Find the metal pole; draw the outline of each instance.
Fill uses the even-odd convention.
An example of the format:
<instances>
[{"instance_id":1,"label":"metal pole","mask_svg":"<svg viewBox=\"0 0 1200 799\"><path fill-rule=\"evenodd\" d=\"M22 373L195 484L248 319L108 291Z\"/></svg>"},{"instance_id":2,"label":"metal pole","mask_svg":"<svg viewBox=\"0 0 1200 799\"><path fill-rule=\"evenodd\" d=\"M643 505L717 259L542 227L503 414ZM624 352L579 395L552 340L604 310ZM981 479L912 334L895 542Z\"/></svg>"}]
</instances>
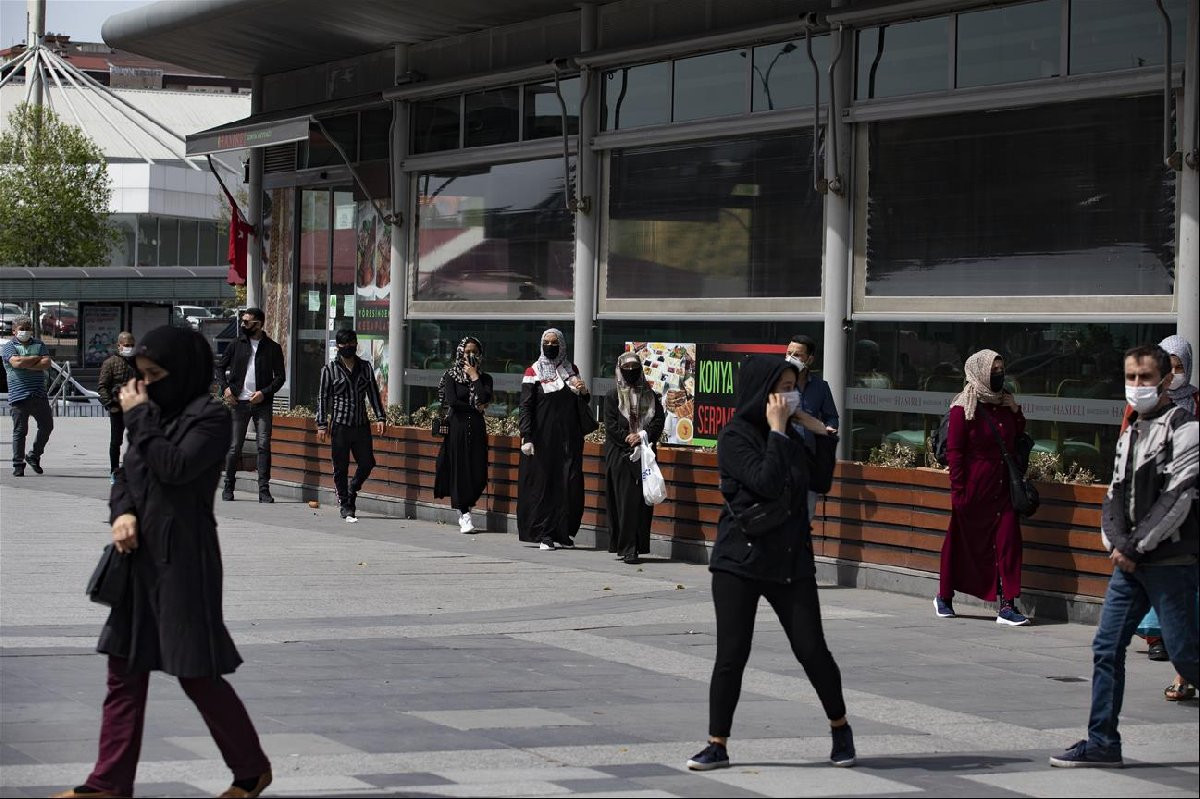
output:
<instances>
[{"instance_id":1,"label":"metal pole","mask_svg":"<svg viewBox=\"0 0 1200 799\"><path fill-rule=\"evenodd\" d=\"M262 307L264 300L262 246L261 232L262 228L263 160L263 150L259 146L250 150L249 198L247 214L249 223L254 225L254 231L248 238L248 259L246 285L248 307ZM252 80L251 107L251 115L260 113L263 105L263 83L261 75L253 75Z\"/></svg>"},{"instance_id":2,"label":"metal pole","mask_svg":"<svg viewBox=\"0 0 1200 799\"><path fill-rule=\"evenodd\" d=\"M387 383L388 404L401 406L410 411L406 393L405 370L408 366L407 321L408 294L411 283L409 275L410 232L415 219L408 213L412 205L412 182L410 174L402 169L403 161L409 150L410 130L408 101L397 100L392 103L393 117L389 146L390 152L392 221L391 226L391 280L389 292L389 311L387 357L389 367ZM397 77L409 71L408 44L399 44L394 46L394 73Z\"/></svg>"},{"instance_id":3,"label":"metal pole","mask_svg":"<svg viewBox=\"0 0 1200 799\"><path fill-rule=\"evenodd\" d=\"M1177 173L1177 179L1181 181L1179 235L1175 266L1178 316L1177 333L1187 339L1194 349L1200 345L1200 188L1195 157ZM1196 142L1200 96L1200 41L1200 0L1190 0L1185 70L1184 98L1180 142Z\"/></svg>"},{"instance_id":4,"label":"metal pole","mask_svg":"<svg viewBox=\"0 0 1200 799\"><path fill-rule=\"evenodd\" d=\"M828 382L841 418L842 431L848 430L846 400L848 339L850 335L846 321L852 316L848 290L851 255L850 207L852 190L840 192L830 191L824 194L825 212L825 236L823 270L823 299L824 317L822 359L822 377ZM830 108L846 108L849 100L852 80L851 59L842 59L831 74L836 96L831 98ZM840 163L835 163L832 148L827 148L825 173L829 175L850 175L849 152L854 148L846 147L839 155ZM842 140L850 141L851 128L831 113L825 123L831 126L841 125ZM829 34L843 37L841 47L849 47L851 32L842 31ZM847 438L844 432L838 446L838 457L845 458ZM854 186L854 180L848 179L843 182L848 189Z\"/></svg>"},{"instance_id":5,"label":"metal pole","mask_svg":"<svg viewBox=\"0 0 1200 799\"><path fill-rule=\"evenodd\" d=\"M45 32L45 21L46 15L45 0L27 0L27 29L26 48L33 49L43 46L43 39ZM26 79L32 89L32 95L30 101L34 106L41 106L43 102L43 89L41 77L41 64L35 59L26 63Z\"/></svg>"},{"instance_id":6,"label":"metal pole","mask_svg":"<svg viewBox=\"0 0 1200 799\"><path fill-rule=\"evenodd\" d=\"M597 159L591 147L592 138L597 132L601 91L598 85L589 86L589 82L598 83L599 74L585 68L581 74L581 105L579 111L579 133L576 160L577 193L579 201L575 215L574 334L573 358L585 383L590 387L595 370L594 337L593 325L596 307L596 256L598 201L597 194ZM592 3L580 4L580 51L585 53L595 49L597 44L597 8ZM569 184L563 191L570 191Z\"/></svg>"}]
</instances>

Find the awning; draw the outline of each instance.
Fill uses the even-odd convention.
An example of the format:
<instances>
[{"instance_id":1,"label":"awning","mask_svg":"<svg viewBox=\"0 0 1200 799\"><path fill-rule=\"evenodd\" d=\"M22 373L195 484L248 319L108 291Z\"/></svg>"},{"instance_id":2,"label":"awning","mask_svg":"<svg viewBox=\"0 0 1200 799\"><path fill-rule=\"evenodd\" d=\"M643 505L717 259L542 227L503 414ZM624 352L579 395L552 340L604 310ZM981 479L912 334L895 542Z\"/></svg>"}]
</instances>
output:
<instances>
[{"instance_id":1,"label":"awning","mask_svg":"<svg viewBox=\"0 0 1200 799\"><path fill-rule=\"evenodd\" d=\"M310 116L305 115L276 121L256 121L254 116L186 136L186 155L197 156L225 151L268 146L299 141L306 141L309 137Z\"/></svg>"}]
</instances>

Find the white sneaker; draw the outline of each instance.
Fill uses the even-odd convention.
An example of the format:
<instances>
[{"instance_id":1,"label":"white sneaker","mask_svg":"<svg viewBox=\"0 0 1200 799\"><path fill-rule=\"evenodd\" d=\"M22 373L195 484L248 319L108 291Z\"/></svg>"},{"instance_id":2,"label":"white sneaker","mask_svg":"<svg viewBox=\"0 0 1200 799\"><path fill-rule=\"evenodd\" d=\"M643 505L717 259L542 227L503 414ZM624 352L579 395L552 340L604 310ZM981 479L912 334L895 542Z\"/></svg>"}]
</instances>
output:
<instances>
[{"instance_id":1,"label":"white sneaker","mask_svg":"<svg viewBox=\"0 0 1200 799\"><path fill-rule=\"evenodd\" d=\"M460 515L459 524L461 533L468 534L476 531L472 521L470 512Z\"/></svg>"},{"instance_id":2,"label":"white sneaker","mask_svg":"<svg viewBox=\"0 0 1200 799\"><path fill-rule=\"evenodd\" d=\"M539 545L539 549L543 551L551 551L555 549L555 546L551 544L543 542Z\"/></svg>"},{"instance_id":3,"label":"white sneaker","mask_svg":"<svg viewBox=\"0 0 1200 799\"><path fill-rule=\"evenodd\" d=\"M349 515L345 517L345 522L350 524L357 523L359 521L357 517L353 515Z\"/></svg>"}]
</instances>

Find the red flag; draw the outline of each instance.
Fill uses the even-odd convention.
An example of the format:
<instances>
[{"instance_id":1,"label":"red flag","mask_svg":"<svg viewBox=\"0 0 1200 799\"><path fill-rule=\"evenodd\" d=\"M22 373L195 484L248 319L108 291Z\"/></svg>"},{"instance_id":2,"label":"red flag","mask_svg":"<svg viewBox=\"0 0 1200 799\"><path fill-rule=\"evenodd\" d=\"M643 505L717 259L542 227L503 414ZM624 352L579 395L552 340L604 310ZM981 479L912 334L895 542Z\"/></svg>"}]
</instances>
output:
<instances>
[{"instance_id":1,"label":"red flag","mask_svg":"<svg viewBox=\"0 0 1200 799\"><path fill-rule=\"evenodd\" d=\"M244 221L238 207L231 199L231 218L228 248L228 259L229 267L227 281L230 285L245 285L247 276L247 256L249 236L254 233L254 226Z\"/></svg>"}]
</instances>

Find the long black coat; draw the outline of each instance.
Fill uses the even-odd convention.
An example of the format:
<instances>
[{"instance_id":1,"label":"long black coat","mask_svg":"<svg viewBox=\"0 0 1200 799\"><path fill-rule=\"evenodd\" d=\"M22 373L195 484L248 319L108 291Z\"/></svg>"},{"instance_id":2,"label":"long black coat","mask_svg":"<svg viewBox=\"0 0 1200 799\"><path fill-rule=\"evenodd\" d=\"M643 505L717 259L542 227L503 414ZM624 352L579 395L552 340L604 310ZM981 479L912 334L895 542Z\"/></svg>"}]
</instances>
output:
<instances>
[{"instance_id":1,"label":"long black coat","mask_svg":"<svg viewBox=\"0 0 1200 799\"><path fill-rule=\"evenodd\" d=\"M222 564L213 509L214 495L231 432L229 410L206 394L190 402L176 418L163 423L157 405L145 402L124 414L130 444L122 467L117 473L110 499L111 519L128 512L138 517L138 548L134 551L131 598L112 610L99 638L98 651L129 660L130 671L160 670L178 677L211 677L233 672L242 661L225 626L222 609Z\"/></svg>"},{"instance_id":2,"label":"long black coat","mask_svg":"<svg viewBox=\"0 0 1200 799\"><path fill-rule=\"evenodd\" d=\"M641 463L628 460L634 448L626 443L625 439L630 433L629 421L620 413L618 389L614 388L606 395L604 410L606 437L604 452L606 464L606 506L609 531L609 551L626 556L649 552L653 507L645 504L641 482ZM665 424L665 416L660 397L652 392L654 413L644 428L655 452Z\"/></svg>"},{"instance_id":3,"label":"long black coat","mask_svg":"<svg viewBox=\"0 0 1200 799\"><path fill-rule=\"evenodd\" d=\"M447 421L449 431L443 441L437 457L434 490L435 498L450 497L452 507L459 510L475 506L487 486L488 475L488 442L484 416L472 402L472 385L455 381L449 371L443 375L443 394L449 407ZM493 378L482 372L474 386L474 402L480 406L490 403L493 396Z\"/></svg>"}]
</instances>

